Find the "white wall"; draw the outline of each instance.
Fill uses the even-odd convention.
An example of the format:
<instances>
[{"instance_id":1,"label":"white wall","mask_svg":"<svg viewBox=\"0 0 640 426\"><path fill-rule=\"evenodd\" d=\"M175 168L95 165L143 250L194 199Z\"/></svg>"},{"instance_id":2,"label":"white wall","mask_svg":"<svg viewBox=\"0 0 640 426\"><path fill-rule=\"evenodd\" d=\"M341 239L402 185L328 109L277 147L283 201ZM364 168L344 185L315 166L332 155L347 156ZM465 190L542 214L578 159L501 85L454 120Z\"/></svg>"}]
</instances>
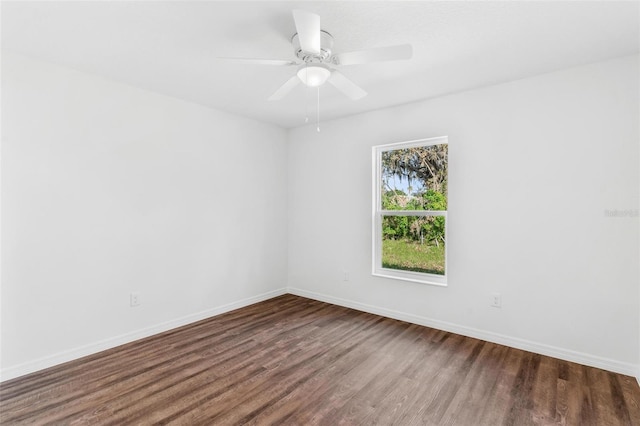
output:
<instances>
[{"instance_id":1,"label":"white wall","mask_svg":"<svg viewBox=\"0 0 640 426\"><path fill-rule=\"evenodd\" d=\"M293 129L289 135L289 247L289 286L291 292L387 315L634 375L639 359L639 218L605 216L605 210L639 209L639 153L638 56L633 56L571 69L522 80L323 123L319 134L311 127ZM449 135L449 285L445 288L392 280L371 276L371 146L441 135ZM491 292L501 292L503 309L489 307ZM350 281L343 281L343 271L349 271Z\"/></svg>"},{"instance_id":2,"label":"white wall","mask_svg":"<svg viewBox=\"0 0 640 426\"><path fill-rule=\"evenodd\" d=\"M639 180L638 57L623 58L450 96L323 123L319 135L311 126L287 132L281 129L59 67L2 52L2 205L1 372L3 380L283 292L288 273L288 291L628 373L637 372L640 365L639 219L605 217L605 210L638 209L640 194ZM371 145L442 135L450 136L449 287L443 288L371 277ZM503 309L489 308L489 294L502 292ZM143 305L129 308L129 292L140 291ZM342 281L344 270L350 273L350 282Z\"/></svg>"},{"instance_id":3,"label":"white wall","mask_svg":"<svg viewBox=\"0 0 640 426\"><path fill-rule=\"evenodd\" d=\"M2 379L3 380L286 291L286 132L282 129L112 82L101 78L3 52L2 61ZM129 293L140 291L142 304L135 308L129 307Z\"/></svg>"}]
</instances>

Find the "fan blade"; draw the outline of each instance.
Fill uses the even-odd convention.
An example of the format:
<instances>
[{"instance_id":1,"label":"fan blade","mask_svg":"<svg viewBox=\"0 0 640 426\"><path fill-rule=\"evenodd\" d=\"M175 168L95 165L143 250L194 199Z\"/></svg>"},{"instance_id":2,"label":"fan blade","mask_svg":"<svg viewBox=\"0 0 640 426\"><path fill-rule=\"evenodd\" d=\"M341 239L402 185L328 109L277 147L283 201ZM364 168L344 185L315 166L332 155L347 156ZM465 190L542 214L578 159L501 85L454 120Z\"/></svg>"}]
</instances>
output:
<instances>
[{"instance_id":1,"label":"fan blade","mask_svg":"<svg viewBox=\"0 0 640 426\"><path fill-rule=\"evenodd\" d=\"M223 60L232 63L249 64L262 65L285 66L292 65L296 65L296 63L292 61L282 60L268 59L248 58L226 57L218 57L217 59Z\"/></svg>"},{"instance_id":2,"label":"fan blade","mask_svg":"<svg viewBox=\"0 0 640 426\"><path fill-rule=\"evenodd\" d=\"M269 97L269 101L274 101L279 100L283 98L294 88L301 82L297 75L295 75L288 80L274 93Z\"/></svg>"},{"instance_id":3,"label":"fan blade","mask_svg":"<svg viewBox=\"0 0 640 426\"><path fill-rule=\"evenodd\" d=\"M334 70L331 75L328 81L331 84L347 96L353 100L357 100L367 95L367 92L358 86L338 71Z\"/></svg>"},{"instance_id":4,"label":"fan blade","mask_svg":"<svg viewBox=\"0 0 640 426\"><path fill-rule=\"evenodd\" d=\"M389 61L411 59L413 53L411 44L402 44L404 45L399 45L376 48L344 53L335 55L336 63L338 65L346 65L363 64L375 62Z\"/></svg>"},{"instance_id":5,"label":"fan blade","mask_svg":"<svg viewBox=\"0 0 640 426\"><path fill-rule=\"evenodd\" d=\"M301 48L303 52L313 54L320 54L321 49L320 18L318 15L302 10L293 10L292 12Z\"/></svg>"}]
</instances>

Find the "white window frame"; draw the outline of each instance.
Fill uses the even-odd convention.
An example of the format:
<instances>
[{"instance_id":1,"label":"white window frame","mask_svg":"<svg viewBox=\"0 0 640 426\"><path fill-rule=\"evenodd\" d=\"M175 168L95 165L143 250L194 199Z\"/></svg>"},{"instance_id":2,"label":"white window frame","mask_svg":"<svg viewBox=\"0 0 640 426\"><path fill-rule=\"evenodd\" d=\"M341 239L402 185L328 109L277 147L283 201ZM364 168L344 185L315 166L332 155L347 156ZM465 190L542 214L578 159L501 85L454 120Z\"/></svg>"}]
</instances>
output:
<instances>
[{"instance_id":1,"label":"white window frame","mask_svg":"<svg viewBox=\"0 0 640 426\"><path fill-rule=\"evenodd\" d=\"M445 275L399 270L382 267L382 216L445 216L445 240L448 235L448 226L447 211L389 210L383 210L381 199L382 164L382 153L387 151L444 144L448 144L448 136L437 137L389 144L375 146L372 148L373 160L373 195L372 224L373 228L372 255L372 272L374 276L440 286L447 286L447 277L448 261L447 257L448 245L445 241Z\"/></svg>"}]
</instances>

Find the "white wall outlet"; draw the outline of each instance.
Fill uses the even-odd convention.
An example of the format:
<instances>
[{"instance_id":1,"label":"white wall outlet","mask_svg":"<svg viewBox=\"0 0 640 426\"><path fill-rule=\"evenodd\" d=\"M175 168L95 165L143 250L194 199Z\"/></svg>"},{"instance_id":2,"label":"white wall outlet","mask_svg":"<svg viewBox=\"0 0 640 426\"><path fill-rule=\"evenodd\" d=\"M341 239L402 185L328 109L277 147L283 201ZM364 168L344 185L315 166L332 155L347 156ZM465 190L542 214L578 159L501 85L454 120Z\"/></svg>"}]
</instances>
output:
<instances>
[{"instance_id":1,"label":"white wall outlet","mask_svg":"<svg viewBox=\"0 0 640 426\"><path fill-rule=\"evenodd\" d=\"M140 295L141 294L137 292L133 292L131 293L130 294L130 306L133 307L139 306L141 302Z\"/></svg>"},{"instance_id":2,"label":"white wall outlet","mask_svg":"<svg viewBox=\"0 0 640 426\"><path fill-rule=\"evenodd\" d=\"M344 271L343 274L343 281L349 281L349 273L348 271Z\"/></svg>"},{"instance_id":3,"label":"white wall outlet","mask_svg":"<svg viewBox=\"0 0 640 426\"><path fill-rule=\"evenodd\" d=\"M492 293L491 297L491 301L490 306L498 308L501 308L501 294L499 293Z\"/></svg>"}]
</instances>

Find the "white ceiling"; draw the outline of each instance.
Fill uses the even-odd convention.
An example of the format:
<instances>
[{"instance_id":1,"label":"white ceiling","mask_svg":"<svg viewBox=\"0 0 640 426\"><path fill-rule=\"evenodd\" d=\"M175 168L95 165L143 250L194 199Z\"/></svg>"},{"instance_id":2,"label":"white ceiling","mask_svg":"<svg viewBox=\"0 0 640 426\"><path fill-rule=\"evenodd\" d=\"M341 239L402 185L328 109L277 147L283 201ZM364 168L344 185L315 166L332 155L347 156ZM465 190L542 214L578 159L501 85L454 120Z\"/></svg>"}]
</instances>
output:
<instances>
[{"instance_id":1,"label":"white ceiling","mask_svg":"<svg viewBox=\"0 0 640 426\"><path fill-rule=\"evenodd\" d=\"M282 59L294 59L289 39L296 32L290 10L300 8L320 14L323 29L335 36L334 53L405 43L414 45L414 58L409 61L340 67L341 71L370 94L359 101L350 101L329 84L321 87L321 117L325 120L519 78L639 52L640 3L603 1L589 2L477 2L383 1L324 2L164 1L86 1L64 2L48 1L43 2L1 2L2 48L100 75L135 86L268 122L287 128L303 125L306 112L315 115L315 98L301 85L282 101L270 102L266 99L295 72L295 67L274 67L228 63L216 58L230 56Z\"/></svg>"}]
</instances>

